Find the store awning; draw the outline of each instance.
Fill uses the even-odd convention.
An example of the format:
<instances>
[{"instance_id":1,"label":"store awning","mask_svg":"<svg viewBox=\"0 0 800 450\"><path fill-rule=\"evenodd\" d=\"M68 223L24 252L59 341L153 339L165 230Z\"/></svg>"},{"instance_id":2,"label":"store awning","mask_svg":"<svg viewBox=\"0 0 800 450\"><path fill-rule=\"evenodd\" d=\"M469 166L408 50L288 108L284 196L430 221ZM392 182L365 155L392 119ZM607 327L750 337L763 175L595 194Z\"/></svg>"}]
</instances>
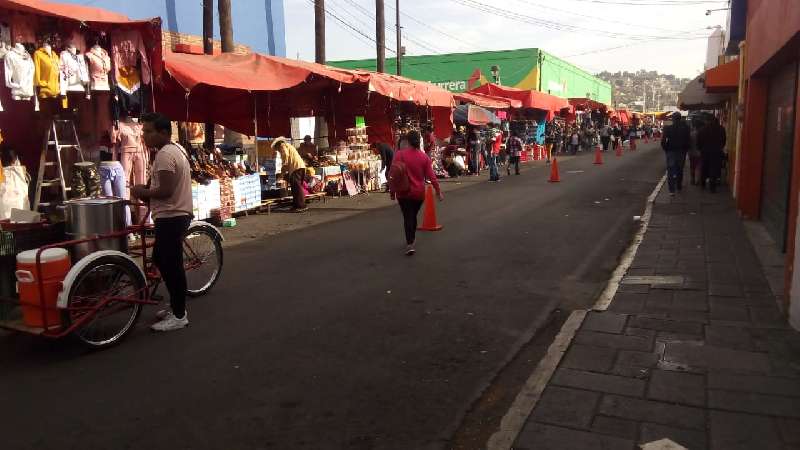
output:
<instances>
[{"instance_id":1,"label":"store awning","mask_svg":"<svg viewBox=\"0 0 800 450\"><path fill-rule=\"evenodd\" d=\"M734 93L738 91L739 83L739 75L740 63L739 58L729 62L710 69L705 72L705 87L707 92L714 93Z\"/></svg>"},{"instance_id":2,"label":"store awning","mask_svg":"<svg viewBox=\"0 0 800 450\"><path fill-rule=\"evenodd\" d=\"M74 4L59 3L41 0L0 0L0 8L2 8L35 14L70 19L82 22L105 23L143 23L152 22L158 18L144 21L131 20L127 16L117 13L99 8Z\"/></svg>"},{"instance_id":3,"label":"store awning","mask_svg":"<svg viewBox=\"0 0 800 450\"><path fill-rule=\"evenodd\" d=\"M479 106L469 104L465 105L460 105L455 108L453 113L454 123L457 125L469 125L482 126L490 124L500 125L500 120L495 114L488 110Z\"/></svg>"},{"instance_id":4,"label":"store awning","mask_svg":"<svg viewBox=\"0 0 800 450\"><path fill-rule=\"evenodd\" d=\"M525 90L488 83L472 90L468 93L488 94L494 96L517 100L521 102L523 108L531 108L544 110L550 112L558 113L563 108L570 107L569 103L566 99L535 91L529 90Z\"/></svg>"},{"instance_id":5,"label":"store awning","mask_svg":"<svg viewBox=\"0 0 800 450\"><path fill-rule=\"evenodd\" d=\"M730 97L728 95L720 94L708 93L705 88L704 74L701 74L690 82L679 96L678 107L682 110L693 110L716 109L723 105Z\"/></svg>"},{"instance_id":6,"label":"store awning","mask_svg":"<svg viewBox=\"0 0 800 450\"><path fill-rule=\"evenodd\" d=\"M585 98L569 98L568 100L570 104L577 110L585 111L586 110L605 110L608 108L605 104L591 99Z\"/></svg>"},{"instance_id":7,"label":"store awning","mask_svg":"<svg viewBox=\"0 0 800 450\"><path fill-rule=\"evenodd\" d=\"M622 109L618 109L611 114L611 119L619 122L623 125L628 125L631 120L631 114L626 110Z\"/></svg>"},{"instance_id":8,"label":"store awning","mask_svg":"<svg viewBox=\"0 0 800 450\"><path fill-rule=\"evenodd\" d=\"M518 100L510 99L483 94L471 93L460 93L454 94L454 98L458 101L475 105L486 108L497 109L520 108L523 103Z\"/></svg>"}]
</instances>

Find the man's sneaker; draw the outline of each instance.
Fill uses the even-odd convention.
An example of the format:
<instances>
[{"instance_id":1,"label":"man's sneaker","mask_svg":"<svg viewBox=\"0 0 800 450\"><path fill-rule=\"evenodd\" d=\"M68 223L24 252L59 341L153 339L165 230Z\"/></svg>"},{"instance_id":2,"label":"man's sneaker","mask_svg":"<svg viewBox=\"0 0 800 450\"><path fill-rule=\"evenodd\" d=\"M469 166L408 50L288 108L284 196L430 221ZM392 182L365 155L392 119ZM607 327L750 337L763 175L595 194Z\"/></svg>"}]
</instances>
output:
<instances>
[{"instance_id":1,"label":"man's sneaker","mask_svg":"<svg viewBox=\"0 0 800 450\"><path fill-rule=\"evenodd\" d=\"M164 319L152 325L151 328L154 331L164 332L177 330L189 326L188 313L185 313L183 318L176 318L172 312L168 312Z\"/></svg>"},{"instance_id":2,"label":"man's sneaker","mask_svg":"<svg viewBox=\"0 0 800 450\"><path fill-rule=\"evenodd\" d=\"M170 308L168 307L167 307L158 311L157 311L155 315L157 319L162 320L166 318L172 313Z\"/></svg>"},{"instance_id":3,"label":"man's sneaker","mask_svg":"<svg viewBox=\"0 0 800 450\"><path fill-rule=\"evenodd\" d=\"M404 253L408 256L413 256L415 253L415 249L413 243L412 245L408 245L406 249L406 253Z\"/></svg>"}]
</instances>

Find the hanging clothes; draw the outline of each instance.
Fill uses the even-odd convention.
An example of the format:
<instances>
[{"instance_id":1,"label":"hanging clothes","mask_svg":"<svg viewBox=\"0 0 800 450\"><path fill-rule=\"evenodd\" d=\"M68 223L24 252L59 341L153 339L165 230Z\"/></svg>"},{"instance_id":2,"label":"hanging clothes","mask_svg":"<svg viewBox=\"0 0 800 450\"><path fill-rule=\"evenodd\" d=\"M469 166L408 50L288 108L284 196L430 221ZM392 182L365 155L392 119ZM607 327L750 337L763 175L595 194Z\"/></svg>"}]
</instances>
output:
<instances>
[{"instance_id":1,"label":"hanging clothes","mask_svg":"<svg viewBox=\"0 0 800 450\"><path fill-rule=\"evenodd\" d=\"M110 91L109 78L108 74L111 70L111 60L106 50L99 46L95 46L85 54L87 60L90 79L90 89L93 91Z\"/></svg>"},{"instance_id":2,"label":"hanging clothes","mask_svg":"<svg viewBox=\"0 0 800 450\"><path fill-rule=\"evenodd\" d=\"M89 82L89 74L86 62L82 55L75 53L68 49L61 52L60 57L61 66L59 84L60 82L60 92L63 97L68 92L85 92Z\"/></svg>"},{"instance_id":3,"label":"hanging clothes","mask_svg":"<svg viewBox=\"0 0 800 450\"><path fill-rule=\"evenodd\" d=\"M34 75L35 69L33 60L21 44L17 44L14 48L5 55L4 61L6 86L11 89L11 95L14 100L30 100L34 95Z\"/></svg>"},{"instance_id":4,"label":"hanging clothes","mask_svg":"<svg viewBox=\"0 0 800 450\"><path fill-rule=\"evenodd\" d=\"M60 58L52 48L48 49L43 47L37 50L34 54L33 58L35 70L35 85L40 88L38 94L40 98L55 98L61 95L60 86Z\"/></svg>"},{"instance_id":5,"label":"hanging clothes","mask_svg":"<svg viewBox=\"0 0 800 450\"><path fill-rule=\"evenodd\" d=\"M118 126L112 133L112 141L116 146L115 150L116 158L121 162L128 185L126 192L126 198L129 198L129 188L134 185L145 184L147 180L148 154L143 139L143 124L129 120L124 120L119 122Z\"/></svg>"},{"instance_id":6,"label":"hanging clothes","mask_svg":"<svg viewBox=\"0 0 800 450\"><path fill-rule=\"evenodd\" d=\"M140 81L148 86L151 82L151 73L149 61L144 43L140 32L133 30L127 30L125 31L116 31L111 33L111 41L115 72L115 79L119 82L120 79L130 75L124 75L124 68L141 68Z\"/></svg>"}]
</instances>

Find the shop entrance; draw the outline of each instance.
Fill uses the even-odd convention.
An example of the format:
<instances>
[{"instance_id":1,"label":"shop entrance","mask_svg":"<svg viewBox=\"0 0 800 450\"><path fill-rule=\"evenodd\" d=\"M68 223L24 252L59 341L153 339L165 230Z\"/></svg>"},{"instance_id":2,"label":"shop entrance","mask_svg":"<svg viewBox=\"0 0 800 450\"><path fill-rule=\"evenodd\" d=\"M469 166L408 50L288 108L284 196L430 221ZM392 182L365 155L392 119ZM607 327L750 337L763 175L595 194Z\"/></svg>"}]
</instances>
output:
<instances>
[{"instance_id":1,"label":"shop entrance","mask_svg":"<svg viewBox=\"0 0 800 450\"><path fill-rule=\"evenodd\" d=\"M788 206L794 141L795 110L794 106L796 101L798 68L797 62L793 62L782 69L771 78L769 87L763 173L762 178L761 219L782 252L786 252Z\"/></svg>"}]
</instances>

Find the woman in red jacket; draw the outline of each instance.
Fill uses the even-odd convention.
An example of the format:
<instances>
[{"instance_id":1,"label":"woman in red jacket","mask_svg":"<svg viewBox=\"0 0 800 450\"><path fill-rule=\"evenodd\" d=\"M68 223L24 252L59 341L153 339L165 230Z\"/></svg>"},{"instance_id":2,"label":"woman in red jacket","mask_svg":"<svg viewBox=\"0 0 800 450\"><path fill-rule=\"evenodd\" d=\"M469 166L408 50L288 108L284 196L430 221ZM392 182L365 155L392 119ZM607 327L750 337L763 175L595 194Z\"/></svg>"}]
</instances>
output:
<instances>
[{"instance_id":1,"label":"woman in red jacket","mask_svg":"<svg viewBox=\"0 0 800 450\"><path fill-rule=\"evenodd\" d=\"M437 178L432 169L432 161L420 147L421 137L418 131L412 130L406 136L409 147L402 148L395 154L392 164L397 166L390 172L394 175L401 176L407 178L399 183L408 189L401 192L397 191L397 183L390 181L390 197L397 200L404 218L404 226L407 246L406 255L412 256L415 252L415 237L417 226L417 216L422 205L425 195L426 180L430 181L434 188L440 201L444 199Z\"/></svg>"}]
</instances>

